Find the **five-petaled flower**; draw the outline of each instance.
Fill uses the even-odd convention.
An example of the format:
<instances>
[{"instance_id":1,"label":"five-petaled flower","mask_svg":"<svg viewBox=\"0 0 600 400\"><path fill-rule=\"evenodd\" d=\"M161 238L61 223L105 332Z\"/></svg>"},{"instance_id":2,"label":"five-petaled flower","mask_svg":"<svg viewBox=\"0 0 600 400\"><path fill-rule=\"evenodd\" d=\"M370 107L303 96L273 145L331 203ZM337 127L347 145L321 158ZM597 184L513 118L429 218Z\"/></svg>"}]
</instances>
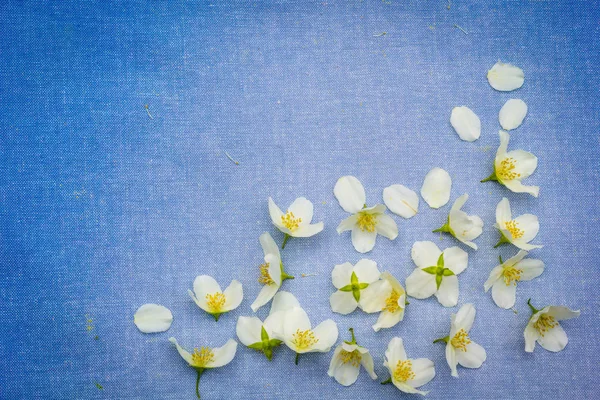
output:
<instances>
[{"instance_id":1,"label":"five-petaled flower","mask_svg":"<svg viewBox=\"0 0 600 400\"><path fill-rule=\"evenodd\" d=\"M464 194L456 199L451 209L446 222L443 226L433 231L434 232L444 232L448 233L464 244L476 250L479 248L472 240L480 236L482 232L484 223L480 217L475 215L469 215L461 209L468 199L468 194Z\"/></svg>"},{"instance_id":2,"label":"five-petaled flower","mask_svg":"<svg viewBox=\"0 0 600 400\"><path fill-rule=\"evenodd\" d=\"M212 315L218 321L220 315L238 307L243 299L243 291L241 283L234 279L227 288L223 291L215 279L207 275L196 276L193 285L194 291L188 290L188 294L201 309Z\"/></svg>"},{"instance_id":3,"label":"five-petaled flower","mask_svg":"<svg viewBox=\"0 0 600 400\"><path fill-rule=\"evenodd\" d=\"M310 201L303 197L297 198L284 213L281 210L269 196L268 202L270 215L272 222L280 231L284 233L284 240L282 246L283 249L287 241L290 237L310 237L322 231L324 226L323 222L311 224L313 216L313 205Z\"/></svg>"},{"instance_id":4,"label":"five-petaled flower","mask_svg":"<svg viewBox=\"0 0 600 400\"><path fill-rule=\"evenodd\" d=\"M503 198L498 204L496 210L496 224L493 226L498 229L501 235L499 242L494 246L495 248L504 243L510 243L523 250L530 250L544 247L541 245L535 245L528 243L535 238L539 230L539 226L538 217L532 214L525 214L513 219L510 204L508 198Z\"/></svg>"},{"instance_id":5,"label":"five-petaled flower","mask_svg":"<svg viewBox=\"0 0 600 400\"><path fill-rule=\"evenodd\" d=\"M371 313L380 312L377 322L372 327L376 332L383 328L391 328L403 320L406 306L408 304L406 300L406 293L399 281L386 271L381 274L381 279L375 282L365 289L363 293L362 308L364 312Z\"/></svg>"},{"instance_id":6,"label":"five-petaled flower","mask_svg":"<svg viewBox=\"0 0 600 400\"><path fill-rule=\"evenodd\" d=\"M370 285L379 280L380 273L375 262L368 259L362 259L353 266L348 262L335 266L332 272L332 283L338 290L330 296L330 303L332 311L342 314L348 314L354 311L358 307L362 308L361 304L365 301L364 291Z\"/></svg>"},{"instance_id":7,"label":"five-petaled flower","mask_svg":"<svg viewBox=\"0 0 600 400\"><path fill-rule=\"evenodd\" d=\"M361 364L373 380L378 378L374 371L374 362L372 357L367 349L357 344L354 332L352 328L349 329L352 337L350 341L345 341L335 349L329 366L328 375L335 378L337 382L344 386L350 386L357 380Z\"/></svg>"},{"instance_id":8,"label":"five-petaled flower","mask_svg":"<svg viewBox=\"0 0 600 400\"><path fill-rule=\"evenodd\" d=\"M515 150L507 152L510 135L504 131L499 131L500 139L500 145L497 151L494 163L494 172L488 177L480 182L493 181L497 181L505 186L513 192L520 193L528 193L536 197L539 195L539 186L524 186L521 181L531 175L537 167L538 162L537 157L530 153L523 150Z\"/></svg>"},{"instance_id":9,"label":"five-petaled flower","mask_svg":"<svg viewBox=\"0 0 600 400\"><path fill-rule=\"evenodd\" d=\"M484 348L470 339L469 332L473 324L476 312L473 304L467 303L462 306L457 314L452 314L451 319L451 328L449 336L441 338L435 340L434 343L441 342L446 342L446 359L451 371L452 377L458 377L457 368L458 364L467 368L479 368L487 358L486 352Z\"/></svg>"},{"instance_id":10,"label":"five-petaled flower","mask_svg":"<svg viewBox=\"0 0 600 400\"><path fill-rule=\"evenodd\" d=\"M436 297L441 304L446 307L453 307L458 303L459 289L457 275L464 271L468 264L468 254L463 250L458 247L447 248L442 252L433 242L427 241L414 242L411 252L412 258L417 267L406 280L406 289L409 296L421 299L427 298L435 294Z\"/></svg>"},{"instance_id":11,"label":"five-petaled flower","mask_svg":"<svg viewBox=\"0 0 600 400\"><path fill-rule=\"evenodd\" d=\"M435 377L435 372L434 363L430 360L425 358L413 359L408 358L405 351L402 338L396 337L391 339L385 354L384 366L388 368L390 373L390 378L381 384L391 383L404 393L427 395L428 392L415 389L424 385L430 381Z\"/></svg>"},{"instance_id":12,"label":"five-petaled flower","mask_svg":"<svg viewBox=\"0 0 600 400\"><path fill-rule=\"evenodd\" d=\"M388 215L384 214L386 208L384 205L378 204L372 207L366 207L366 196L364 188L358 179L353 176L345 176L338 179L334 188L334 194L340 205L344 210L352 215L341 222L337 228L338 234L350 230L353 245L356 251L363 253L371 251L375 245L377 234L384 236L393 241L398 235L398 228L395 221Z\"/></svg>"},{"instance_id":13,"label":"five-petaled flower","mask_svg":"<svg viewBox=\"0 0 600 400\"><path fill-rule=\"evenodd\" d=\"M484 288L487 293L492 287L492 298L497 306L506 309L512 308L516 300L516 292L517 282L522 281L529 281L541 275L544 270L544 264L541 260L533 259L523 259L529 253L521 249L517 254L504 262L500 259L500 264L491 270L488 280L484 283Z\"/></svg>"},{"instance_id":14,"label":"five-petaled flower","mask_svg":"<svg viewBox=\"0 0 600 400\"><path fill-rule=\"evenodd\" d=\"M577 310L572 310L563 306L548 306L540 310L536 309L531 303L531 299L529 299L528 304L531 309L532 313L524 332L525 344L525 352L533 352L537 341L544 349L553 352L557 352L563 350L566 346L568 342L568 337L558 321L579 317L581 311Z\"/></svg>"}]
</instances>

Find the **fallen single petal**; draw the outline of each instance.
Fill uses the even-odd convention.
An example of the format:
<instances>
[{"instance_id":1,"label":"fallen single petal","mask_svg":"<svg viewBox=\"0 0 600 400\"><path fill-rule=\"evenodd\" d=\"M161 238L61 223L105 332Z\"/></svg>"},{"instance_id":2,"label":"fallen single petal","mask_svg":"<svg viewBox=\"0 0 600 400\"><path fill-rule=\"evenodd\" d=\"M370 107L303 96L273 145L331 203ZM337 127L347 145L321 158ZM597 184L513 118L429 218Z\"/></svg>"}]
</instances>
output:
<instances>
[{"instance_id":1,"label":"fallen single petal","mask_svg":"<svg viewBox=\"0 0 600 400\"><path fill-rule=\"evenodd\" d=\"M499 113L499 120L500 124L504 130L511 130L515 129L521 125L527 113L528 109L527 105L523 100L517 99L509 99L504 105L501 109Z\"/></svg>"},{"instance_id":2,"label":"fallen single petal","mask_svg":"<svg viewBox=\"0 0 600 400\"><path fill-rule=\"evenodd\" d=\"M134 323L141 332L146 333L155 333L167 331L170 327L173 320L173 316L170 310L162 305L154 304L145 304L138 309L134 315Z\"/></svg>"},{"instance_id":3,"label":"fallen single petal","mask_svg":"<svg viewBox=\"0 0 600 400\"><path fill-rule=\"evenodd\" d=\"M386 206L395 214L407 219L413 217L418 212L419 200L418 195L413 191L402 185L396 184L385 188L383 192L383 199Z\"/></svg>"},{"instance_id":4,"label":"fallen single petal","mask_svg":"<svg viewBox=\"0 0 600 400\"><path fill-rule=\"evenodd\" d=\"M440 208L449 202L452 181L447 171L436 167L431 170L425 177L421 191L421 195L431 208Z\"/></svg>"},{"instance_id":5,"label":"fallen single petal","mask_svg":"<svg viewBox=\"0 0 600 400\"><path fill-rule=\"evenodd\" d=\"M497 62L488 72L487 76L489 84L496 90L501 91L511 91L520 88L524 82L524 73L522 69L507 63Z\"/></svg>"},{"instance_id":6,"label":"fallen single petal","mask_svg":"<svg viewBox=\"0 0 600 400\"><path fill-rule=\"evenodd\" d=\"M477 140L480 136L481 132L481 123L479 118L472 110L465 106L453 108L450 120L451 124L456 132L462 140L470 142Z\"/></svg>"}]
</instances>

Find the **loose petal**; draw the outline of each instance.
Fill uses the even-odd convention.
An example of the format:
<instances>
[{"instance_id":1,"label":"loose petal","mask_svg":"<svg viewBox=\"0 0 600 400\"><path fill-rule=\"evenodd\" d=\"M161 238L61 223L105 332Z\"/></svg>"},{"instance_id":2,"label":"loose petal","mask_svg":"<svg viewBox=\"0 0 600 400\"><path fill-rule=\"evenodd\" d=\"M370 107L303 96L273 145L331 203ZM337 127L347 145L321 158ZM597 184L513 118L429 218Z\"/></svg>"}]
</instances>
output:
<instances>
[{"instance_id":1,"label":"loose petal","mask_svg":"<svg viewBox=\"0 0 600 400\"><path fill-rule=\"evenodd\" d=\"M500 124L504 130L511 130L515 129L521 125L527 113L528 109L526 104L523 100L517 99L509 99L504 105L501 109L499 113L499 120Z\"/></svg>"},{"instance_id":2,"label":"loose petal","mask_svg":"<svg viewBox=\"0 0 600 400\"><path fill-rule=\"evenodd\" d=\"M338 179L334 188L334 194L342 208L347 212L353 214L362 209L366 202L366 196L364 188L359 180L353 176L345 176Z\"/></svg>"},{"instance_id":3,"label":"loose petal","mask_svg":"<svg viewBox=\"0 0 600 400\"><path fill-rule=\"evenodd\" d=\"M407 219L413 217L418 212L419 198L415 192L402 185L396 184L385 188L383 192L383 199L386 206L395 214Z\"/></svg>"},{"instance_id":4,"label":"loose petal","mask_svg":"<svg viewBox=\"0 0 600 400\"><path fill-rule=\"evenodd\" d=\"M424 180L421 190L421 195L430 207L436 209L442 207L449 201L452 182L449 174L445 170L436 167L429 171Z\"/></svg>"},{"instance_id":5,"label":"loose petal","mask_svg":"<svg viewBox=\"0 0 600 400\"><path fill-rule=\"evenodd\" d=\"M465 141L471 142L479 138L481 133L481 123L479 118L472 110L465 106L455 107L452 111L450 121L454 129L461 139Z\"/></svg>"},{"instance_id":6,"label":"loose petal","mask_svg":"<svg viewBox=\"0 0 600 400\"><path fill-rule=\"evenodd\" d=\"M501 91L511 91L520 88L524 82L524 73L522 69L507 63L498 62L488 71L487 76L489 84L496 90Z\"/></svg>"},{"instance_id":7,"label":"loose petal","mask_svg":"<svg viewBox=\"0 0 600 400\"><path fill-rule=\"evenodd\" d=\"M155 333L167 331L171 326L173 319L173 315L169 309L161 305L151 303L142 305L136 312L134 315L134 323L141 332L146 333Z\"/></svg>"}]
</instances>

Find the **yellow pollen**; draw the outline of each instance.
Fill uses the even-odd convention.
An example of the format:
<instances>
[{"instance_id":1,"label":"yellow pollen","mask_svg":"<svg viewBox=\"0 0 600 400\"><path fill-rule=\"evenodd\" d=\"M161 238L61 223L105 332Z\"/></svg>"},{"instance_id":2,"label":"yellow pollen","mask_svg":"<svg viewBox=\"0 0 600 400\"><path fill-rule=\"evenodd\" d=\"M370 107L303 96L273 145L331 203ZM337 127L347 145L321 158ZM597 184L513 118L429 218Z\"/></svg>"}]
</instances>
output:
<instances>
[{"instance_id":1,"label":"yellow pollen","mask_svg":"<svg viewBox=\"0 0 600 400\"><path fill-rule=\"evenodd\" d=\"M512 283L515 287L516 286L517 282L521 280L521 275L523 271L520 269L516 268L513 266L511 267L505 268L502 274L502 276L506 285L506 286L510 286Z\"/></svg>"},{"instance_id":2,"label":"yellow pollen","mask_svg":"<svg viewBox=\"0 0 600 400\"><path fill-rule=\"evenodd\" d=\"M343 364L350 364L353 366L358 367L362 358L362 356L358 350L355 350L351 352L349 352L345 350L341 350L340 355Z\"/></svg>"},{"instance_id":3,"label":"yellow pollen","mask_svg":"<svg viewBox=\"0 0 600 400\"><path fill-rule=\"evenodd\" d=\"M506 222L506 228L509 232L511 235L513 239L517 239L521 238L524 234L524 231L518 227L518 223L514 220L513 220Z\"/></svg>"},{"instance_id":4,"label":"yellow pollen","mask_svg":"<svg viewBox=\"0 0 600 400\"><path fill-rule=\"evenodd\" d=\"M357 219L357 224L361 231L373 232L375 231L375 227L377 223L377 215L360 212Z\"/></svg>"},{"instance_id":5,"label":"yellow pollen","mask_svg":"<svg viewBox=\"0 0 600 400\"><path fill-rule=\"evenodd\" d=\"M467 351L466 346L471 343L471 341L468 336L467 332L463 329L460 329L456 334L451 340L451 342L452 346L464 352L466 352Z\"/></svg>"},{"instance_id":6,"label":"yellow pollen","mask_svg":"<svg viewBox=\"0 0 600 400\"><path fill-rule=\"evenodd\" d=\"M386 305L384 309L386 311L393 313L397 311L399 307L398 302L400 295L396 290L392 290L391 294L390 295L386 300Z\"/></svg>"},{"instance_id":7,"label":"yellow pollen","mask_svg":"<svg viewBox=\"0 0 600 400\"><path fill-rule=\"evenodd\" d=\"M415 374L412 369L412 362L409 360L402 361L398 361L393 374L396 381L405 382L409 380L414 379L416 375Z\"/></svg>"},{"instance_id":8,"label":"yellow pollen","mask_svg":"<svg viewBox=\"0 0 600 400\"><path fill-rule=\"evenodd\" d=\"M220 312L224 306L226 301L226 298L224 294L220 292L216 292L213 294L207 294L205 298L207 302L207 304L210 310L214 312Z\"/></svg>"},{"instance_id":9,"label":"yellow pollen","mask_svg":"<svg viewBox=\"0 0 600 400\"><path fill-rule=\"evenodd\" d=\"M496 175L502 179L507 180L512 180L521 177L520 173L515 172L516 165L516 161L511 157L503 159L500 163L500 168L496 171Z\"/></svg>"},{"instance_id":10,"label":"yellow pollen","mask_svg":"<svg viewBox=\"0 0 600 400\"><path fill-rule=\"evenodd\" d=\"M534 323L534 327L539 333L542 337L550 330L555 327L559 325L558 324L552 316L548 315L543 315L538 318L538 320Z\"/></svg>"},{"instance_id":11,"label":"yellow pollen","mask_svg":"<svg viewBox=\"0 0 600 400\"><path fill-rule=\"evenodd\" d=\"M210 362L214 361L214 354L212 350L208 347L202 347L199 349L194 347L194 351L192 354L192 363L194 367L204 367Z\"/></svg>"},{"instance_id":12,"label":"yellow pollen","mask_svg":"<svg viewBox=\"0 0 600 400\"><path fill-rule=\"evenodd\" d=\"M308 349L319 341L314 335L311 329L303 331L298 329L293 335L292 334L293 338L292 342L297 348L301 350Z\"/></svg>"},{"instance_id":13,"label":"yellow pollen","mask_svg":"<svg viewBox=\"0 0 600 400\"><path fill-rule=\"evenodd\" d=\"M291 231L293 231L297 229L302 221L302 218L295 218L293 212L289 211L288 210L286 214L281 216L282 223L285 227Z\"/></svg>"},{"instance_id":14,"label":"yellow pollen","mask_svg":"<svg viewBox=\"0 0 600 400\"><path fill-rule=\"evenodd\" d=\"M259 266L260 270L260 276L258 279L259 283L263 284L264 285L269 285L274 283L274 281L270 275L269 272L269 263L264 263Z\"/></svg>"}]
</instances>

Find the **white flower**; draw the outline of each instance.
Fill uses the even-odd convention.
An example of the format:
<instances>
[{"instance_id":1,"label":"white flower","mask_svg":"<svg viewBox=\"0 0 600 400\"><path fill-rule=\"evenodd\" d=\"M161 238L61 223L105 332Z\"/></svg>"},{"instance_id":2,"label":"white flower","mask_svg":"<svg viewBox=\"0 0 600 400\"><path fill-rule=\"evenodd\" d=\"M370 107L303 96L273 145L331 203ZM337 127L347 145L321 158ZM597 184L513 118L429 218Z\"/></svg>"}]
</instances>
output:
<instances>
[{"instance_id":1,"label":"white flower","mask_svg":"<svg viewBox=\"0 0 600 400\"><path fill-rule=\"evenodd\" d=\"M469 197L468 194L464 194L458 198L457 198L451 209L446 223L441 227L432 232L447 232L461 242L474 249L477 250L478 246L471 241L481 235L484 223L480 217L475 215L471 216L461 210L462 206L465 204Z\"/></svg>"},{"instance_id":2,"label":"white flower","mask_svg":"<svg viewBox=\"0 0 600 400\"><path fill-rule=\"evenodd\" d=\"M524 82L524 73L522 69L507 63L502 63L499 61L488 71L487 76L488 82L495 90L502 91L511 91L520 88Z\"/></svg>"},{"instance_id":3,"label":"white flower","mask_svg":"<svg viewBox=\"0 0 600 400\"><path fill-rule=\"evenodd\" d=\"M212 315L217 322L220 315L238 307L243 299L243 291L241 283L234 279L227 288L223 291L218 283L211 277L207 275L196 276L193 285L194 291L188 290L188 294L201 309Z\"/></svg>"},{"instance_id":4,"label":"white flower","mask_svg":"<svg viewBox=\"0 0 600 400\"><path fill-rule=\"evenodd\" d=\"M386 207L380 204L367 208L365 203L366 199L364 188L358 179L352 176L345 176L338 179L334 189L334 193L341 207L347 212L353 214L341 222L337 228L338 234L350 230L352 231L351 237L354 248L361 253L365 253L371 251L375 245L377 233L393 241L398 236L398 229L394 220L389 216L384 214Z\"/></svg>"},{"instance_id":5,"label":"white flower","mask_svg":"<svg viewBox=\"0 0 600 400\"><path fill-rule=\"evenodd\" d=\"M458 301L459 289L457 275L466 269L468 262L468 254L463 250L458 247L447 248L442 252L433 242L427 241L415 242L412 248L411 253L412 258L417 267L406 280L407 295L423 300L435 294L436 297L441 304L446 307L452 307L456 305Z\"/></svg>"},{"instance_id":6,"label":"white flower","mask_svg":"<svg viewBox=\"0 0 600 400\"><path fill-rule=\"evenodd\" d=\"M527 113L528 109L527 105L523 100L519 99L509 99L504 105L501 109L499 113L499 120L500 124L504 130L511 130L515 129L521 125Z\"/></svg>"},{"instance_id":7,"label":"white flower","mask_svg":"<svg viewBox=\"0 0 600 400\"><path fill-rule=\"evenodd\" d=\"M451 178L447 171L437 167L432 169L431 169L425 177L421 190L421 195L430 207L437 209L445 205L449 201L452 182Z\"/></svg>"},{"instance_id":8,"label":"white flower","mask_svg":"<svg viewBox=\"0 0 600 400\"><path fill-rule=\"evenodd\" d=\"M388 209L395 214L407 219L413 217L418 212L419 202L419 197L415 192L402 185L396 184L385 188L383 191L383 200Z\"/></svg>"},{"instance_id":9,"label":"white flower","mask_svg":"<svg viewBox=\"0 0 600 400\"><path fill-rule=\"evenodd\" d=\"M200 398L199 385L200 377L206 369L212 369L224 366L230 363L233 359L236 353L237 347L237 342L230 338L223 347L213 348L203 346L199 348L194 348L193 353L190 353L179 345L177 341L173 336L168 340L175 345L178 352L183 359L193 368L197 370L196 393L198 398Z\"/></svg>"},{"instance_id":10,"label":"white flower","mask_svg":"<svg viewBox=\"0 0 600 400\"><path fill-rule=\"evenodd\" d=\"M563 350L566 346L568 342L567 335L561 326L558 321L579 317L580 311L575 311L563 306L548 306L540 310L535 309L531 304L530 298L528 303L533 313L528 323L524 332L525 344L525 352L533 352L537 341L543 348L549 351L556 352Z\"/></svg>"},{"instance_id":11,"label":"white flower","mask_svg":"<svg viewBox=\"0 0 600 400\"><path fill-rule=\"evenodd\" d=\"M170 310L162 305L152 304L144 304L138 309L134 315L134 323L141 332L146 333L154 333L163 332L169 329L173 320L173 316Z\"/></svg>"},{"instance_id":12,"label":"white flower","mask_svg":"<svg viewBox=\"0 0 600 400\"><path fill-rule=\"evenodd\" d=\"M500 139L500 145L497 151L494 163L494 172L488 177L480 182L485 182L494 180L505 186L514 193L528 193L536 197L539 195L539 186L524 186L521 181L533 174L537 167L537 157L530 153L522 150L515 150L507 152L510 135L504 131L499 131Z\"/></svg>"},{"instance_id":13,"label":"white flower","mask_svg":"<svg viewBox=\"0 0 600 400\"><path fill-rule=\"evenodd\" d=\"M450 120L451 125L459 136L461 140L471 142L476 140L480 137L481 131L481 123L479 117L469 108L465 106L453 108Z\"/></svg>"},{"instance_id":14,"label":"white flower","mask_svg":"<svg viewBox=\"0 0 600 400\"><path fill-rule=\"evenodd\" d=\"M259 266L260 272L259 283L264 285L256 299L251 305L251 309L255 312L261 307L270 301L280 287L283 281L287 279L295 278L285 273L281 259L279 249L270 234L265 232L260 236L259 240L263 249L265 263Z\"/></svg>"},{"instance_id":15,"label":"white flower","mask_svg":"<svg viewBox=\"0 0 600 400\"><path fill-rule=\"evenodd\" d=\"M357 380L361 364L373 380L378 379L374 371L374 362L372 357L367 349L357 344L353 329L351 327L350 330L352 337L351 341L345 341L335 349L329 366L328 375L335 378L337 382L344 386L350 386Z\"/></svg>"},{"instance_id":16,"label":"white flower","mask_svg":"<svg viewBox=\"0 0 600 400\"><path fill-rule=\"evenodd\" d=\"M479 368L487 358L486 352L484 348L470 339L468 334L473 324L476 312L474 306L468 303L462 306L457 314L452 314L451 319L451 328L449 336L435 340L434 343L441 342L446 342L446 359L451 371L452 377L458 377L457 366L459 364L467 368Z\"/></svg>"},{"instance_id":17,"label":"white flower","mask_svg":"<svg viewBox=\"0 0 600 400\"><path fill-rule=\"evenodd\" d=\"M332 311L342 314L348 314L354 311L363 299L360 292L365 290L368 286L379 279L380 273L375 262L368 259L362 259L353 266L348 262L335 266L332 272L332 283L338 290L330 296L330 303Z\"/></svg>"},{"instance_id":18,"label":"white flower","mask_svg":"<svg viewBox=\"0 0 600 400\"><path fill-rule=\"evenodd\" d=\"M494 246L495 248L504 243L511 243L523 250L530 250L544 247L541 245L533 245L528 243L535 238L539 230L539 224L537 216L530 214L525 214L513 219L509 201L507 198L503 198L498 204L496 210L496 224L493 226L499 230L501 234L501 238L498 243Z\"/></svg>"},{"instance_id":19,"label":"white flower","mask_svg":"<svg viewBox=\"0 0 600 400\"><path fill-rule=\"evenodd\" d=\"M426 395L428 392L415 389L424 385L435 377L435 372L434 363L430 360L425 358L413 359L409 359L405 351L402 338L398 337L391 338L385 354L384 366L388 368L391 376L387 381L382 382L382 384L388 383L392 383L400 390L405 393Z\"/></svg>"},{"instance_id":20,"label":"white flower","mask_svg":"<svg viewBox=\"0 0 600 400\"><path fill-rule=\"evenodd\" d=\"M313 213L313 205L310 201L303 197L297 198L289 207L285 213L275 204L270 196L268 200L269 207L269 211L272 222L279 230L285 234L284 241L282 248L284 248L289 237L310 237L322 231L324 226L323 222L311 224Z\"/></svg>"},{"instance_id":21,"label":"white flower","mask_svg":"<svg viewBox=\"0 0 600 400\"><path fill-rule=\"evenodd\" d=\"M382 279L370 285L363 291L361 304L362 310L368 313L380 312L377 322L372 327L376 332L383 328L391 328L403 320L406 306L406 293L400 282L396 279L388 272L384 272L380 275Z\"/></svg>"},{"instance_id":22,"label":"white flower","mask_svg":"<svg viewBox=\"0 0 600 400\"><path fill-rule=\"evenodd\" d=\"M537 277L543 273L545 265L541 260L533 259L523 259L529 254L525 251L521 250L516 255L504 262L500 259L500 264L491 270L488 280L484 283L484 288L487 293L492 287L492 298L497 306L506 309L512 308L516 300L516 290L517 282L522 281L528 281Z\"/></svg>"}]
</instances>

